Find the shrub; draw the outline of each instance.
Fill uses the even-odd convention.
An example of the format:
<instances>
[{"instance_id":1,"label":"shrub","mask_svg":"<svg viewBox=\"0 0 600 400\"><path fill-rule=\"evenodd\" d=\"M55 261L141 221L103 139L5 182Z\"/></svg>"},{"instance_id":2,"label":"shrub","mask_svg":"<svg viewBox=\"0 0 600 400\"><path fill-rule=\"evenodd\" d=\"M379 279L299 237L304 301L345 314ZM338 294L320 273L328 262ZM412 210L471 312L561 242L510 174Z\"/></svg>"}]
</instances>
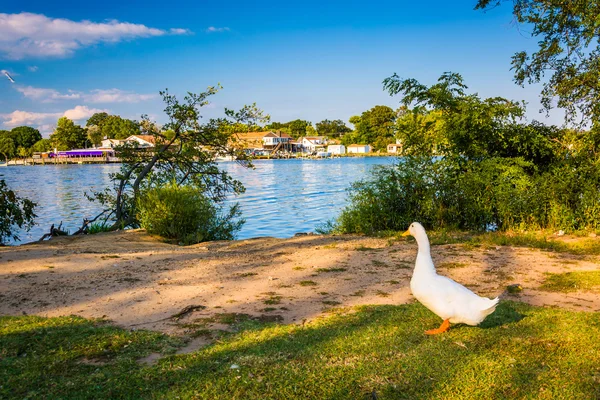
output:
<instances>
[{"instance_id":1,"label":"shrub","mask_svg":"<svg viewBox=\"0 0 600 400\"><path fill-rule=\"evenodd\" d=\"M520 158L489 158L477 161L458 158L405 157L396 166L376 168L369 179L353 183L349 190L349 203L335 222L329 225L329 230L338 233L353 233L374 234L378 232L404 230L413 221L418 221L428 228L439 229L458 229L482 231L491 230L559 229L570 230L598 229L600 225L600 172L597 167L588 169L559 164L540 174L533 164Z\"/></svg>"},{"instance_id":2,"label":"shrub","mask_svg":"<svg viewBox=\"0 0 600 400\"><path fill-rule=\"evenodd\" d=\"M190 244L214 240L232 240L245 221L239 218L241 213L237 204L229 208L226 213L222 214L222 207L211 200L202 192L197 189L187 186L179 186L175 184L171 184L161 187L156 187L145 190L140 197L137 208L137 216L141 227L145 228L149 233L157 234L168 239L176 239L179 243Z\"/></svg>"},{"instance_id":3,"label":"shrub","mask_svg":"<svg viewBox=\"0 0 600 400\"><path fill-rule=\"evenodd\" d=\"M25 198L18 197L14 191L10 190L3 179L0 179L0 245L6 244L6 241L11 239L16 241L20 239L14 232L15 227L28 230L33 226L36 215L34 212L35 203Z\"/></svg>"}]
</instances>

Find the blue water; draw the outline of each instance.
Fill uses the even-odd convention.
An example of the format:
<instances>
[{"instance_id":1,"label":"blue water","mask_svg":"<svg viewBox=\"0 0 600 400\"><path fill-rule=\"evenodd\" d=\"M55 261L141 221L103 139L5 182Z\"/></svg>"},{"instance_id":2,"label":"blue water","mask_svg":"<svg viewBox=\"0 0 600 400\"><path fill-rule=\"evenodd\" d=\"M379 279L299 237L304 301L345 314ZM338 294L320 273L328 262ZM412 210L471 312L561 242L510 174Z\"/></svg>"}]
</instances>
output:
<instances>
[{"instance_id":1,"label":"blue water","mask_svg":"<svg viewBox=\"0 0 600 400\"><path fill-rule=\"evenodd\" d=\"M246 223L238 235L240 239L263 236L272 236L282 238L290 237L299 232L311 232L320 224L337 216L346 203L347 189L352 182L367 177L370 170L376 165L390 165L396 160L392 157L359 157L316 160L256 160L254 169L248 169L234 162L220 162L220 167L242 182L246 188L246 192L232 200L240 203ZM100 211L99 205L88 201L84 194L110 186L109 173L119 171L119 164L101 165L14 166L0 169L0 174L10 187L21 195L38 203L36 221L37 225L28 232L18 232L22 243L39 239L49 228L52 223L58 225L62 220L64 228L74 231L81 226L83 217L93 217Z\"/></svg>"}]
</instances>

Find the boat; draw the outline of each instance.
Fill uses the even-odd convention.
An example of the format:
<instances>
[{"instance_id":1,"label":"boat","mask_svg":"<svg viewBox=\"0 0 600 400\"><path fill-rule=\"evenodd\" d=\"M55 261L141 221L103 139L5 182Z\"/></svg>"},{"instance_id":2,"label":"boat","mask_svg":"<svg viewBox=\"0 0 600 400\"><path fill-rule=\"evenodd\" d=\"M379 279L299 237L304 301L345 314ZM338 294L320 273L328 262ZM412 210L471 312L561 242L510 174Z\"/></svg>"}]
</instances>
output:
<instances>
[{"instance_id":1,"label":"boat","mask_svg":"<svg viewBox=\"0 0 600 400\"><path fill-rule=\"evenodd\" d=\"M323 158L330 157L331 155L331 153L326 151L318 151L316 155L317 158Z\"/></svg>"}]
</instances>

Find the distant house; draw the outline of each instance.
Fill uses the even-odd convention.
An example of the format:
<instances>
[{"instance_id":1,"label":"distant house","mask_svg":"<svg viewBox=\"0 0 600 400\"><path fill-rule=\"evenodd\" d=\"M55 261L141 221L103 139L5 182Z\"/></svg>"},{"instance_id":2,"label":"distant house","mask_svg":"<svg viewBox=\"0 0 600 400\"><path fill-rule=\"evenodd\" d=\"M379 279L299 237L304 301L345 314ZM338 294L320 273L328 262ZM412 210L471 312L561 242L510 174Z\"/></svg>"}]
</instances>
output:
<instances>
[{"instance_id":1,"label":"distant house","mask_svg":"<svg viewBox=\"0 0 600 400\"><path fill-rule=\"evenodd\" d=\"M336 145L329 145L327 148L327 152L331 153L332 154L344 154L346 153L346 149L344 145L338 144Z\"/></svg>"},{"instance_id":2,"label":"distant house","mask_svg":"<svg viewBox=\"0 0 600 400\"><path fill-rule=\"evenodd\" d=\"M363 145L364 144L353 144L348 146L348 150L347 148L348 153L367 153L371 152L371 146L367 144Z\"/></svg>"},{"instance_id":3,"label":"distant house","mask_svg":"<svg viewBox=\"0 0 600 400\"><path fill-rule=\"evenodd\" d=\"M287 134L280 131L275 132L269 132L263 136L262 140L264 148L273 148L277 147L280 143L284 144L288 143L292 141L292 137Z\"/></svg>"},{"instance_id":4,"label":"distant house","mask_svg":"<svg viewBox=\"0 0 600 400\"><path fill-rule=\"evenodd\" d=\"M390 153L400 153L402 150L402 145L397 143L393 144L388 144L387 147L387 152Z\"/></svg>"},{"instance_id":5,"label":"distant house","mask_svg":"<svg viewBox=\"0 0 600 400\"><path fill-rule=\"evenodd\" d=\"M114 149L115 147L122 146L126 143L126 140L112 139L105 139L101 141L101 145L100 148L103 149Z\"/></svg>"},{"instance_id":6,"label":"distant house","mask_svg":"<svg viewBox=\"0 0 600 400\"><path fill-rule=\"evenodd\" d=\"M304 137L301 139L301 143L302 147L305 152L312 152L316 151L317 148L322 147L327 144L327 140L326 137L322 136L319 136L315 137Z\"/></svg>"},{"instance_id":7,"label":"distant house","mask_svg":"<svg viewBox=\"0 0 600 400\"><path fill-rule=\"evenodd\" d=\"M155 147L155 137L152 135L132 135L125 139L126 142L131 143L134 147L141 148L151 148Z\"/></svg>"}]
</instances>

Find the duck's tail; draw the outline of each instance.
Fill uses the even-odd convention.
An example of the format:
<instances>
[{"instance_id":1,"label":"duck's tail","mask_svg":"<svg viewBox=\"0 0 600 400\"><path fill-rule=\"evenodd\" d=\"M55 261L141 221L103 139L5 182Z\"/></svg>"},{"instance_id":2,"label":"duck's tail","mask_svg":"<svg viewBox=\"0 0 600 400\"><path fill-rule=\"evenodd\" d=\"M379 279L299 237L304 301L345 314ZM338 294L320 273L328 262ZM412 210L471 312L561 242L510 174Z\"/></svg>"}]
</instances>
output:
<instances>
[{"instance_id":1,"label":"duck's tail","mask_svg":"<svg viewBox=\"0 0 600 400\"><path fill-rule=\"evenodd\" d=\"M487 300L486 308L482 309L482 313L486 316L492 314L495 310L499 302L500 298L501 297L497 297L494 299L484 299Z\"/></svg>"}]
</instances>

